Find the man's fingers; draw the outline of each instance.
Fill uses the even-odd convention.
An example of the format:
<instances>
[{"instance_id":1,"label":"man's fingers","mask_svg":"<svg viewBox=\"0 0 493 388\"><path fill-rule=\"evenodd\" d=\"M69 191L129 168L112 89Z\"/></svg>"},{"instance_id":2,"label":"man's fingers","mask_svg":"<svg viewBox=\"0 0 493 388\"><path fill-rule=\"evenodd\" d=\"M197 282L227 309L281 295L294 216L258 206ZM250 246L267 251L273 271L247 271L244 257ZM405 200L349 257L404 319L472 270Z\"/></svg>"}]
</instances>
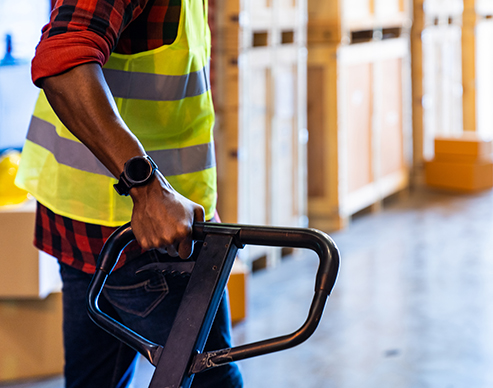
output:
<instances>
[{"instance_id":1,"label":"man's fingers","mask_svg":"<svg viewBox=\"0 0 493 388\"><path fill-rule=\"evenodd\" d=\"M188 237L185 239L179 244L178 249L178 254L180 258L185 260L189 258L193 252L193 241L191 237Z\"/></svg>"},{"instance_id":2,"label":"man's fingers","mask_svg":"<svg viewBox=\"0 0 493 388\"><path fill-rule=\"evenodd\" d=\"M201 206L196 206L194 209L194 221L203 222L205 221L205 212L203 207Z\"/></svg>"}]
</instances>

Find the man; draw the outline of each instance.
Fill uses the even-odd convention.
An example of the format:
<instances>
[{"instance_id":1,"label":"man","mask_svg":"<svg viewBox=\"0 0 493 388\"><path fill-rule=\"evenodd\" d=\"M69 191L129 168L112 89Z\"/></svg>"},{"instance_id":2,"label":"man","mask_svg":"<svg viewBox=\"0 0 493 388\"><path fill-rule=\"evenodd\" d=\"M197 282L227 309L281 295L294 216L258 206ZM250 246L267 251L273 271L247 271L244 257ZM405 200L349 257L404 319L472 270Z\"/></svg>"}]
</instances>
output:
<instances>
[{"instance_id":1,"label":"man","mask_svg":"<svg viewBox=\"0 0 493 388\"><path fill-rule=\"evenodd\" d=\"M186 260L192 253L191 229L193 222L213 218L215 214L216 190L212 129L214 117L208 75L210 33L207 24L207 5L202 0L58 0L48 23L45 27L32 64L33 82L43 89L38 100L28 134L17 179L18 185L32 193L38 201L35 245L59 259L63 283L64 315L65 373L67 387L125 387L131 379L136 353L93 325L85 311L85 293L94 269L97 256L105 240L116 227L130 220L137 242L125 252L117 268L109 279L101 303L103 309L155 342L165 341L187 279L154 273L134 275L138 268L150 262L167 260L176 255ZM199 374L194 379L193 387L241 387L241 377L236 366L230 365ZM206 347L218 349L229 346L229 320L225 300L223 300Z\"/></svg>"}]
</instances>

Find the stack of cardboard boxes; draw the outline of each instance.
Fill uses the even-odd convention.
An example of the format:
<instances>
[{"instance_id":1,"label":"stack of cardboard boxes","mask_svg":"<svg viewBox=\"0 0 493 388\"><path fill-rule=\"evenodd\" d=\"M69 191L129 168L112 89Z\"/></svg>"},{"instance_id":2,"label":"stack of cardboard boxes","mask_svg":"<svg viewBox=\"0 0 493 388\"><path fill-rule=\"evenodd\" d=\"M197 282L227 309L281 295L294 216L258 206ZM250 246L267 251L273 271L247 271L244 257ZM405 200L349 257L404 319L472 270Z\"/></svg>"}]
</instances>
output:
<instances>
[{"instance_id":1,"label":"stack of cardboard boxes","mask_svg":"<svg viewBox=\"0 0 493 388\"><path fill-rule=\"evenodd\" d=\"M33 245L33 236L35 217L33 202L17 207L0 209L0 369L0 382L42 377L52 375L61 374L63 369L62 320L62 307L61 296L59 292L60 284L56 260L38 252Z\"/></svg>"},{"instance_id":2,"label":"stack of cardboard boxes","mask_svg":"<svg viewBox=\"0 0 493 388\"><path fill-rule=\"evenodd\" d=\"M485 139L475 132L464 132L463 134L451 137L437 137L435 140L435 156L433 160L426 162L425 167L425 171L426 183L430 186L438 188L469 192L486 189L493 187L493 163L492 159L493 141L490 139Z\"/></svg>"}]
</instances>

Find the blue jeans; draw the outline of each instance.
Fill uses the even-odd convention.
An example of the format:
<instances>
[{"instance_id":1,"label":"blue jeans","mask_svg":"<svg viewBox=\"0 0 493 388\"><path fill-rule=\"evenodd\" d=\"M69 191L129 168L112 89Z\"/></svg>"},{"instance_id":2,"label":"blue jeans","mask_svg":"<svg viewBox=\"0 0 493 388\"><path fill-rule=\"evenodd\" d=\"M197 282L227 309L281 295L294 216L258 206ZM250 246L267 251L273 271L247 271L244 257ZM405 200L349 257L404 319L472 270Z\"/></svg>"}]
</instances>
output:
<instances>
[{"instance_id":1,"label":"blue jeans","mask_svg":"<svg viewBox=\"0 0 493 388\"><path fill-rule=\"evenodd\" d=\"M86 293L92 276L61 263L60 268L63 284L65 368L66 388L73 388L120 388L127 387L132 378L138 353L101 329L91 321L86 311ZM101 310L150 340L163 345L166 341L183 293L189 278L153 272L135 273L137 269L148 263L169 260L169 256L160 254L155 251L149 251L115 271L110 275L100 298L99 303ZM192 388L239 388L243 386L240 371L234 363L194 375ZM218 310L205 350L216 350L231 347L230 322L226 293Z\"/></svg>"}]
</instances>

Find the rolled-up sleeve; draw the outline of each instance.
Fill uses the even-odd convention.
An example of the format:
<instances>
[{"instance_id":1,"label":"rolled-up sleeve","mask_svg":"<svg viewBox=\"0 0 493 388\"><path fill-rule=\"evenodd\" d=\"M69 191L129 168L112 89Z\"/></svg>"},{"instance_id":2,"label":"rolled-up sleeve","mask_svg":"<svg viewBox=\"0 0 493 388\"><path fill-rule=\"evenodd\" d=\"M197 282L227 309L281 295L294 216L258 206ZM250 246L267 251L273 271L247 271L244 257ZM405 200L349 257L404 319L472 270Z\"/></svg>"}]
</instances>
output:
<instances>
[{"instance_id":1,"label":"rolled-up sleeve","mask_svg":"<svg viewBox=\"0 0 493 388\"><path fill-rule=\"evenodd\" d=\"M127 25L141 13L147 2L146 0L117 0L110 2L94 0L63 0L57 2L55 7L51 14L49 23L43 28L41 38L31 65L33 83L39 86L39 82L42 78L60 74L72 68L85 63L95 62L104 65L117 43L121 33Z\"/></svg>"}]
</instances>

